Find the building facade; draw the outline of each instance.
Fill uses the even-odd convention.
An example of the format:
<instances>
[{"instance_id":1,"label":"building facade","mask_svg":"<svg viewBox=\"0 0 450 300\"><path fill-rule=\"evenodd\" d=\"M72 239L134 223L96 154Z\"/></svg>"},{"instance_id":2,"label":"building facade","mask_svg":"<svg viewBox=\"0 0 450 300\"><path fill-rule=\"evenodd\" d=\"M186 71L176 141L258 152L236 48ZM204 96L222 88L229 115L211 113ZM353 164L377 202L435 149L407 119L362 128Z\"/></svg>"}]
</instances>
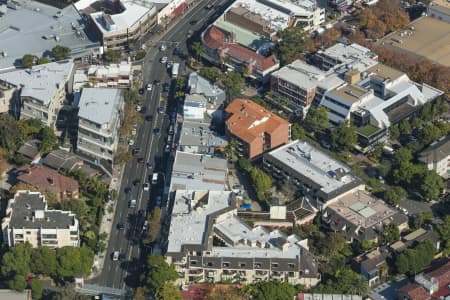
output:
<instances>
[{"instance_id":1,"label":"building facade","mask_svg":"<svg viewBox=\"0 0 450 300\"><path fill-rule=\"evenodd\" d=\"M117 148L119 136L119 131L122 121L124 106L124 99L121 90L110 88L83 88L79 103L79 122L77 146L77 150L95 159L105 160L112 164L114 155Z\"/></svg>"},{"instance_id":2,"label":"building facade","mask_svg":"<svg viewBox=\"0 0 450 300\"><path fill-rule=\"evenodd\" d=\"M44 196L40 192L20 191L16 192L13 198L9 200L6 210L6 215L2 221L2 230L4 242L10 247L22 243L28 242L34 247L44 246L52 248L59 248L67 246L77 247L80 245L79 228L79 224L75 214L68 211L54 210L47 209L47 202Z\"/></svg>"},{"instance_id":3,"label":"building facade","mask_svg":"<svg viewBox=\"0 0 450 300\"><path fill-rule=\"evenodd\" d=\"M450 176L450 136L446 136L435 142L419 153L419 161L423 163L429 170L434 170L438 174L447 180Z\"/></svg>"}]
</instances>

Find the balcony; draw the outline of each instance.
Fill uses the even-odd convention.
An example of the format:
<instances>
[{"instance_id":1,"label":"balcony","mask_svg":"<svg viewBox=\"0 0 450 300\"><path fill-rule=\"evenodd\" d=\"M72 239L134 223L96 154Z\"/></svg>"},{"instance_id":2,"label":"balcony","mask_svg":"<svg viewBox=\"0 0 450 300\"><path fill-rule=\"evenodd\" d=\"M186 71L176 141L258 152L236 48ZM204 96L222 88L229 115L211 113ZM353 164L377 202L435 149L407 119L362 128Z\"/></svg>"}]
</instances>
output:
<instances>
[{"instance_id":1,"label":"balcony","mask_svg":"<svg viewBox=\"0 0 450 300\"><path fill-rule=\"evenodd\" d=\"M192 270L189 270L189 271L188 275L191 276L197 277L199 276L203 276L203 270L201 269L196 269Z\"/></svg>"}]
</instances>

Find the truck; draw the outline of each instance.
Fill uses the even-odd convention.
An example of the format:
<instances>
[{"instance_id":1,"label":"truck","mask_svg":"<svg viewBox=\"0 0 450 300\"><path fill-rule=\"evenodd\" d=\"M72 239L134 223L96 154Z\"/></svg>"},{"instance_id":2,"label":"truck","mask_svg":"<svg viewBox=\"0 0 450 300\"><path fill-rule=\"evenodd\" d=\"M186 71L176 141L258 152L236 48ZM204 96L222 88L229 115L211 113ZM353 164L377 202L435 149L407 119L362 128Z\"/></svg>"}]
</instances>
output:
<instances>
[{"instance_id":1,"label":"truck","mask_svg":"<svg viewBox=\"0 0 450 300\"><path fill-rule=\"evenodd\" d=\"M172 68L172 77L175 78L178 76L179 70L179 63L173 63Z\"/></svg>"},{"instance_id":2,"label":"truck","mask_svg":"<svg viewBox=\"0 0 450 300\"><path fill-rule=\"evenodd\" d=\"M153 173L152 178L152 182L150 183L154 184L157 184L158 180L158 173Z\"/></svg>"}]
</instances>

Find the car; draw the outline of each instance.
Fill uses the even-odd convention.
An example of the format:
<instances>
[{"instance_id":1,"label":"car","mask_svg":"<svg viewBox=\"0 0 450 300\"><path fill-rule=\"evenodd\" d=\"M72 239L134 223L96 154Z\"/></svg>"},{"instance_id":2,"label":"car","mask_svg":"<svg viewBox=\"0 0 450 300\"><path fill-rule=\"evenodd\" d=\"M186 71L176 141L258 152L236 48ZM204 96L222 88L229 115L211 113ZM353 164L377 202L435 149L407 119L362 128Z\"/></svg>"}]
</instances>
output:
<instances>
[{"instance_id":1,"label":"car","mask_svg":"<svg viewBox=\"0 0 450 300\"><path fill-rule=\"evenodd\" d=\"M131 135L136 135L137 133L137 132L136 128L132 128L131 133L133 134Z\"/></svg>"},{"instance_id":2,"label":"car","mask_svg":"<svg viewBox=\"0 0 450 300\"><path fill-rule=\"evenodd\" d=\"M146 88L147 90L148 91L152 91L152 85L151 84L147 84Z\"/></svg>"},{"instance_id":3,"label":"car","mask_svg":"<svg viewBox=\"0 0 450 300\"><path fill-rule=\"evenodd\" d=\"M143 186L143 190L145 191L149 191L150 188L149 183L144 183Z\"/></svg>"},{"instance_id":4,"label":"car","mask_svg":"<svg viewBox=\"0 0 450 300\"><path fill-rule=\"evenodd\" d=\"M128 145L131 146L133 146L135 142L133 141L135 140L131 139L128 141Z\"/></svg>"},{"instance_id":5,"label":"car","mask_svg":"<svg viewBox=\"0 0 450 300\"><path fill-rule=\"evenodd\" d=\"M143 225L142 230L142 231L146 231L148 228L148 222L146 219Z\"/></svg>"},{"instance_id":6,"label":"car","mask_svg":"<svg viewBox=\"0 0 450 300\"><path fill-rule=\"evenodd\" d=\"M139 105L136 106L136 111L140 112L142 109L143 108Z\"/></svg>"},{"instance_id":7,"label":"car","mask_svg":"<svg viewBox=\"0 0 450 300\"><path fill-rule=\"evenodd\" d=\"M163 43L160 47L161 52L162 51L165 51L167 48L168 47L164 44Z\"/></svg>"},{"instance_id":8,"label":"car","mask_svg":"<svg viewBox=\"0 0 450 300\"><path fill-rule=\"evenodd\" d=\"M146 121L152 121L153 120L153 116L151 115L146 115L145 118Z\"/></svg>"},{"instance_id":9,"label":"car","mask_svg":"<svg viewBox=\"0 0 450 300\"><path fill-rule=\"evenodd\" d=\"M154 134L159 136L160 134L160 129L158 128L154 128L153 132Z\"/></svg>"},{"instance_id":10,"label":"car","mask_svg":"<svg viewBox=\"0 0 450 300\"><path fill-rule=\"evenodd\" d=\"M131 192L132 190L132 188L130 187L125 187L124 192L127 194Z\"/></svg>"},{"instance_id":11,"label":"car","mask_svg":"<svg viewBox=\"0 0 450 300\"><path fill-rule=\"evenodd\" d=\"M169 144L166 144L164 151L167 153L169 153L171 150L171 148Z\"/></svg>"},{"instance_id":12,"label":"car","mask_svg":"<svg viewBox=\"0 0 450 300\"><path fill-rule=\"evenodd\" d=\"M162 200L161 196L157 196L156 199L156 206L160 207L161 205L161 198Z\"/></svg>"},{"instance_id":13,"label":"car","mask_svg":"<svg viewBox=\"0 0 450 300\"><path fill-rule=\"evenodd\" d=\"M193 25L197 24L198 20L193 20L188 23L191 25Z\"/></svg>"},{"instance_id":14,"label":"car","mask_svg":"<svg viewBox=\"0 0 450 300\"><path fill-rule=\"evenodd\" d=\"M163 84L163 92L165 92L169 91L169 86L170 88L169 82L168 84L167 82Z\"/></svg>"},{"instance_id":15,"label":"car","mask_svg":"<svg viewBox=\"0 0 450 300\"><path fill-rule=\"evenodd\" d=\"M153 84L154 83L156 85L160 85L160 80L154 80Z\"/></svg>"},{"instance_id":16,"label":"car","mask_svg":"<svg viewBox=\"0 0 450 300\"><path fill-rule=\"evenodd\" d=\"M159 107L158 109L158 113L162 114L162 112L163 114L165 110L164 107Z\"/></svg>"},{"instance_id":17,"label":"car","mask_svg":"<svg viewBox=\"0 0 450 300\"><path fill-rule=\"evenodd\" d=\"M164 64L167 62L167 57L165 56L161 58L160 62Z\"/></svg>"},{"instance_id":18,"label":"car","mask_svg":"<svg viewBox=\"0 0 450 300\"><path fill-rule=\"evenodd\" d=\"M173 51L173 55L177 56L180 52L180 48L179 47L175 47Z\"/></svg>"},{"instance_id":19,"label":"car","mask_svg":"<svg viewBox=\"0 0 450 300\"><path fill-rule=\"evenodd\" d=\"M171 69L173 64L171 63L173 62L167 62L167 66L166 64L167 69Z\"/></svg>"},{"instance_id":20,"label":"car","mask_svg":"<svg viewBox=\"0 0 450 300\"><path fill-rule=\"evenodd\" d=\"M170 132L167 138L167 143L170 144L172 143L173 139L173 135L171 135Z\"/></svg>"},{"instance_id":21,"label":"car","mask_svg":"<svg viewBox=\"0 0 450 300\"><path fill-rule=\"evenodd\" d=\"M120 230L124 230L125 229L125 225L122 223L118 223L117 225L117 229Z\"/></svg>"},{"instance_id":22,"label":"car","mask_svg":"<svg viewBox=\"0 0 450 300\"><path fill-rule=\"evenodd\" d=\"M140 95L144 94L145 90L142 88L139 89L139 94L142 94Z\"/></svg>"},{"instance_id":23,"label":"car","mask_svg":"<svg viewBox=\"0 0 450 300\"><path fill-rule=\"evenodd\" d=\"M207 9L211 9L213 6L214 5L210 3L206 5L205 8Z\"/></svg>"},{"instance_id":24,"label":"car","mask_svg":"<svg viewBox=\"0 0 450 300\"><path fill-rule=\"evenodd\" d=\"M136 202L138 202L134 199L133 199L129 201L129 206L128 204L129 208L135 208L136 206Z\"/></svg>"},{"instance_id":25,"label":"car","mask_svg":"<svg viewBox=\"0 0 450 300\"><path fill-rule=\"evenodd\" d=\"M137 161L139 164L144 164L145 161L144 158L140 157L142 158L138 158Z\"/></svg>"},{"instance_id":26,"label":"car","mask_svg":"<svg viewBox=\"0 0 450 300\"><path fill-rule=\"evenodd\" d=\"M152 169L153 167L151 163L149 162L147 162L147 167L148 169Z\"/></svg>"},{"instance_id":27,"label":"car","mask_svg":"<svg viewBox=\"0 0 450 300\"><path fill-rule=\"evenodd\" d=\"M132 154L135 155L140 153L141 152L141 148L137 147L132 149Z\"/></svg>"},{"instance_id":28,"label":"car","mask_svg":"<svg viewBox=\"0 0 450 300\"><path fill-rule=\"evenodd\" d=\"M118 251L114 251L112 255L112 260L114 261L118 261L120 257L120 252Z\"/></svg>"},{"instance_id":29,"label":"car","mask_svg":"<svg viewBox=\"0 0 450 300\"><path fill-rule=\"evenodd\" d=\"M193 32L192 30L189 30L187 34L187 38L190 38L192 36Z\"/></svg>"},{"instance_id":30,"label":"car","mask_svg":"<svg viewBox=\"0 0 450 300\"><path fill-rule=\"evenodd\" d=\"M132 182L134 186L138 185L140 183L140 179L134 179L136 180L132 180L134 181Z\"/></svg>"}]
</instances>

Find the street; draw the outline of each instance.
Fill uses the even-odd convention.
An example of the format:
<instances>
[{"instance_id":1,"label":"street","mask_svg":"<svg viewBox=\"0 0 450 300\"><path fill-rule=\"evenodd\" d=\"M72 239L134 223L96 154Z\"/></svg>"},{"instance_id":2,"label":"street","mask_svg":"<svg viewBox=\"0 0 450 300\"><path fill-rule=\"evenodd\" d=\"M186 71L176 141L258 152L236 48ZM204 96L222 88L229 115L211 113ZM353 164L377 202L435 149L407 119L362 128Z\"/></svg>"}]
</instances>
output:
<instances>
[{"instance_id":1,"label":"street","mask_svg":"<svg viewBox=\"0 0 450 300\"><path fill-rule=\"evenodd\" d=\"M161 57L166 56L169 61L180 62L180 74L186 74L186 63L172 54L176 45L181 53L188 54L187 41L189 30L197 31L206 28L207 24L198 20L200 15L202 20L208 20L209 17L218 11L214 9L206 10L202 3L186 13L176 25L161 37L160 42L152 46L149 50L142 67L144 86L149 83L154 85L151 91L145 91L145 97L143 117L150 115L154 117L149 121L145 120L139 127L134 147L130 147L130 151L134 148L141 148L140 152L133 156L132 160L126 164L117 200L116 210L104 265L101 274L89 282L104 286L114 288L123 289L128 286L133 288L137 286L140 273L144 265L146 253L142 253L142 241L144 237L142 227L147 214L155 205L157 196L163 196L165 185L170 184L166 182L167 158L175 153L166 154L165 149L172 114L177 108L173 95L176 84L176 79L171 79L165 64L160 62ZM160 174L158 184L150 186L150 191L144 191L142 185L150 180L154 171ZM122 260L112 261L112 253L119 250ZM132 199L136 200L136 207L130 209L129 204ZM158 47L163 43L167 46L167 50L161 52ZM170 86L168 93L162 91L165 84ZM152 164L152 170L146 166L147 162ZM158 112L159 107L164 107L164 112ZM119 229L118 224L123 224L125 229ZM156 80L160 80L160 85L152 83ZM166 100L160 102L161 96ZM137 162L142 158L143 164ZM219 7L218 3L215 3L215 8ZM159 129L159 134L154 132ZM220 1L221 5L225 1Z\"/></svg>"}]
</instances>

